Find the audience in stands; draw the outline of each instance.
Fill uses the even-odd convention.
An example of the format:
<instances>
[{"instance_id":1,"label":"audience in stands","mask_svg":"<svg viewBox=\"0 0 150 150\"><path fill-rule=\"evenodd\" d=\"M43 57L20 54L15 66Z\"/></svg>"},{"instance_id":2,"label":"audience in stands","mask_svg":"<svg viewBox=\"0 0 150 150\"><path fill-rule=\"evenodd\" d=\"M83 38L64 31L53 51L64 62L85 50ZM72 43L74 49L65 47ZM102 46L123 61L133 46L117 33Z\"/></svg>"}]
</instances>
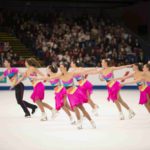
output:
<instances>
[{"instance_id":1,"label":"audience in stands","mask_svg":"<svg viewBox=\"0 0 150 150\"><path fill-rule=\"evenodd\" d=\"M137 39L136 39L129 33L125 29L125 28L107 18L100 17L85 16L75 17L77 16L70 17L57 13L42 14L35 13L31 14L23 13L11 13L7 12L9 13L5 13L5 18L2 24L4 26L10 24L10 28L11 32L17 36L29 49L33 51L35 55L45 62L45 66L53 62L59 63L60 61L65 60L69 62L74 59L78 59L85 67L100 66L100 60L103 58L109 58L113 60L113 65L119 65L130 64L135 62L139 62L143 61L143 52ZM7 46L5 49L7 50Z\"/></svg>"},{"instance_id":2,"label":"audience in stands","mask_svg":"<svg viewBox=\"0 0 150 150\"><path fill-rule=\"evenodd\" d=\"M12 60L12 64L11 65L15 67L23 67L24 66L24 62L23 58L19 56L15 53L13 51L10 45L9 46L9 42L0 42L0 67L4 66L3 65L3 63L6 58Z\"/></svg>"}]
</instances>

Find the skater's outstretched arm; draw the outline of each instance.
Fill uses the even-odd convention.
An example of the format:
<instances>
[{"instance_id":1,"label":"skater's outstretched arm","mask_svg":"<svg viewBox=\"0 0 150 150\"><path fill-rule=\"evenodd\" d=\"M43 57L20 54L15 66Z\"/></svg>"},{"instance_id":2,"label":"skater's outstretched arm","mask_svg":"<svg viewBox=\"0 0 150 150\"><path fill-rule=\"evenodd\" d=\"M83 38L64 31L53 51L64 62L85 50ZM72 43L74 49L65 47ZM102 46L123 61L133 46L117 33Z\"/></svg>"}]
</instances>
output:
<instances>
[{"instance_id":1,"label":"skater's outstretched arm","mask_svg":"<svg viewBox=\"0 0 150 150\"><path fill-rule=\"evenodd\" d=\"M135 79L134 81L126 82L121 83L122 86L129 84L134 84L138 82L142 82L144 80L141 78L139 79Z\"/></svg>"},{"instance_id":2,"label":"skater's outstretched arm","mask_svg":"<svg viewBox=\"0 0 150 150\"><path fill-rule=\"evenodd\" d=\"M131 65L126 65L122 66L116 67L111 67L112 69L112 71L119 70L127 68L131 68L133 66Z\"/></svg>"},{"instance_id":3,"label":"skater's outstretched arm","mask_svg":"<svg viewBox=\"0 0 150 150\"><path fill-rule=\"evenodd\" d=\"M62 74L58 73L60 74L57 74L49 76L35 77L30 77L33 79L40 80L44 80L49 81L53 79L59 79Z\"/></svg>"},{"instance_id":4,"label":"skater's outstretched arm","mask_svg":"<svg viewBox=\"0 0 150 150\"><path fill-rule=\"evenodd\" d=\"M129 75L117 78L114 79L117 80L121 80L125 81L126 79L133 78L134 77L134 73L130 73Z\"/></svg>"},{"instance_id":5,"label":"skater's outstretched arm","mask_svg":"<svg viewBox=\"0 0 150 150\"><path fill-rule=\"evenodd\" d=\"M100 68L99 70L96 68L90 68L92 69L87 69L79 70L72 72L74 75L75 76L81 74L79 75L83 75L90 74L88 75L93 74L100 74L101 72Z\"/></svg>"},{"instance_id":6,"label":"skater's outstretched arm","mask_svg":"<svg viewBox=\"0 0 150 150\"><path fill-rule=\"evenodd\" d=\"M2 80L6 77L3 75L2 75L0 76L0 80Z\"/></svg>"},{"instance_id":7,"label":"skater's outstretched arm","mask_svg":"<svg viewBox=\"0 0 150 150\"><path fill-rule=\"evenodd\" d=\"M39 69L35 68L35 72L39 75L43 77L45 77L45 76Z\"/></svg>"}]
</instances>

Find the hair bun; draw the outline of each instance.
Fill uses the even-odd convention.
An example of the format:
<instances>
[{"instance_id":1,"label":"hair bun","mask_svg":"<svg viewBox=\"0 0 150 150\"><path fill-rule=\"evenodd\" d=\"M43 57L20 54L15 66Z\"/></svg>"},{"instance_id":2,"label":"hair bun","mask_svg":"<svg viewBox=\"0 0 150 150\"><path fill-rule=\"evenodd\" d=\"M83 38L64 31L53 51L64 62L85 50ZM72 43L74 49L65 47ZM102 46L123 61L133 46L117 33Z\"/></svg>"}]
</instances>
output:
<instances>
[{"instance_id":1,"label":"hair bun","mask_svg":"<svg viewBox=\"0 0 150 150\"><path fill-rule=\"evenodd\" d=\"M141 62L137 63L140 65L143 65L143 63Z\"/></svg>"},{"instance_id":2,"label":"hair bun","mask_svg":"<svg viewBox=\"0 0 150 150\"><path fill-rule=\"evenodd\" d=\"M80 63L80 61L78 60L75 62Z\"/></svg>"}]
</instances>

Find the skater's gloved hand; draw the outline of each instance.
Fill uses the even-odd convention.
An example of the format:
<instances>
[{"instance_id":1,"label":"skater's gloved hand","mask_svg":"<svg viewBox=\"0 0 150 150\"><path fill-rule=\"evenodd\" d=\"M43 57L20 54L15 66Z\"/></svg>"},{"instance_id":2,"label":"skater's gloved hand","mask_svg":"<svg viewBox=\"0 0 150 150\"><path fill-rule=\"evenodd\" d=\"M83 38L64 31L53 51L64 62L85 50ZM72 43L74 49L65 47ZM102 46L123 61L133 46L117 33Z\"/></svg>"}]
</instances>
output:
<instances>
[{"instance_id":1,"label":"skater's gloved hand","mask_svg":"<svg viewBox=\"0 0 150 150\"><path fill-rule=\"evenodd\" d=\"M126 84L123 83L121 83L120 86L122 87Z\"/></svg>"},{"instance_id":2,"label":"skater's gloved hand","mask_svg":"<svg viewBox=\"0 0 150 150\"><path fill-rule=\"evenodd\" d=\"M100 82L101 81L105 81L104 78L103 79L101 75L99 75Z\"/></svg>"},{"instance_id":3,"label":"skater's gloved hand","mask_svg":"<svg viewBox=\"0 0 150 150\"><path fill-rule=\"evenodd\" d=\"M35 76L30 76L30 79L33 79L38 80L39 78Z\"/></svg>"},{"instance_id":4,"label":"skater's gloved hand","mask_svg":"<svg viewBox=\"0 0 150 150\"><path fill-rule=\"evenodd\" d=\"M128 68L132 68L133 66L133 64L131 64L126 67Z\"/></svg>"},{"instance_id":5,"label":"skater's gloved hand","mask_svg":"<svg viewBox=\"0 0 150 150\"><path fill-rule=\"evenodd\" d=\"M100 78L100 81L106 81L102 78Z\"/></svg>"},{"instance_id":6,"label":"skater's gloved hand","mask_svg":"<svg viewBox=\"0 0 150 150\"><path fill-rule=\"evenodd\" d=\"M15 87L13 86L12 86L8 89L11 90Z\"/></svg>"},{"instance_id":7,"label":"skater's gloved hand","mask_svg":"<svg viewBox=\"0 0 150 150\"><path fill-rule=\"evenodd\" d=\"M118 80L119 79L114 78L116 79L113 79L114 82Z\"/></svg>"}]
</instances>

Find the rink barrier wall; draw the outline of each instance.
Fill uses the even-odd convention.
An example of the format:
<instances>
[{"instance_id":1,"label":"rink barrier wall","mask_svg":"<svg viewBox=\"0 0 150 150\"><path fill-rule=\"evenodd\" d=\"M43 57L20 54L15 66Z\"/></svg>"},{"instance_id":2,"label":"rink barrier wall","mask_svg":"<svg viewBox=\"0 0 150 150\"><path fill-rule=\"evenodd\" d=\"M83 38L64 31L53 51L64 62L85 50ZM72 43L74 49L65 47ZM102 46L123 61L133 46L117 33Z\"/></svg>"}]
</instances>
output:
<instances>
[{"instance_id":1,"label":"rink barrier wall","mask_svg":"<svg viewBox=\"0 0 150 150\"><path fill-rule=\"evenodd\" d=\"M121 89L126 90L137 90L138 89L137 86L125 86ZM101 86L93 86L93 89L96 90L102 90L107 89L107 87L103 85ZM10 90L10 86L0 86L0 90ZM25 86L25 90L31 90L34 88L31 86ZM45 86L45 89L48 90L53 90L53 87L51 86ZM12 88L12 90L13 90L13 89Z\"/></svg>"},{"instance_id":2,"label":"rink barrier wall","mask_svg":"<svg viewBox=\"0 0 150 150\"><path fill-rule=\"evenodd\" d=\"M107 87L106 88L106 83L104 80L103 82L99 80L99 75L88 75L88 78L87 79L93 84L93 88L96 90L102 89L106 89ZM5 80L0 81L0 90L9 90L11 84L8 78L3 79ZM120 71L115 71L114 74L115 78L120 77L122 77L125 73L126 71L130 71L131 74L133 72L132 69L132 68L125 68L127 69L118 70ZM26 78L23 82L23 83L25 86L25 90L31 90L34 88L31 85L30 81L27 79ZM138 88L137 87L136 84L131 84L133 85L127 85L122 88L123 89L130 89L134 90ZM53 88L53 87L49 85L51 84L47 82L45 83L44 84L46 89L48 90L52 90ZM2 75L5 69L6 68L0 68L0 75ZM19 71L23 73L24 71L25 73L26 68L19 68ZM44 73L46 74L46 68L41 68L38 70L40 70ZM134 79L130 79L127 81L131 81ZM75 84L77 85L77 83L75 80Z\"/></svg>"}]
</instances>

